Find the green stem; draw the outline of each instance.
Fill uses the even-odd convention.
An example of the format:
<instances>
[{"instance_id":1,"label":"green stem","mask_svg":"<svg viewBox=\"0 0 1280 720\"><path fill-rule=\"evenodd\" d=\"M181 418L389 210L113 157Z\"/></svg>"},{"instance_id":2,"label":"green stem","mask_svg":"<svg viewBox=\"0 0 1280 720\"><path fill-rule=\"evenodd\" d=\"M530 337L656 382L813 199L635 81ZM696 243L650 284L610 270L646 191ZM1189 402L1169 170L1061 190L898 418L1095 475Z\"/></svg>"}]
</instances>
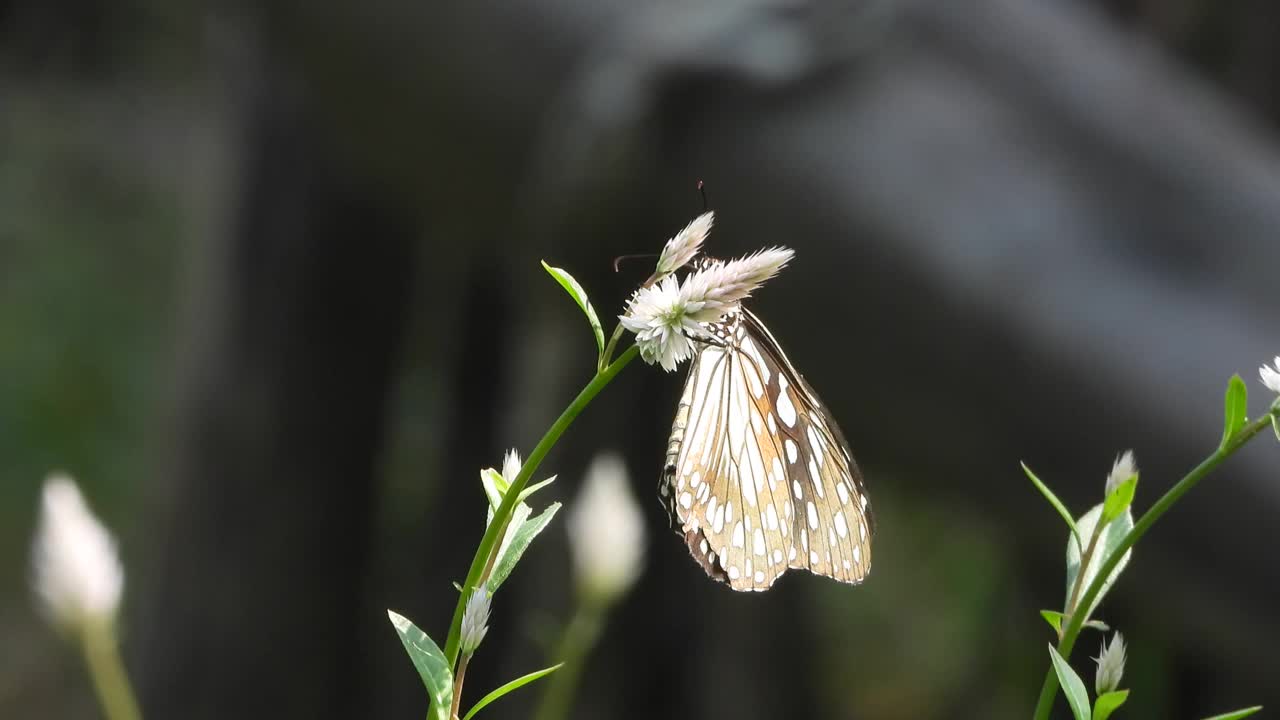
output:
<instances>
[{"instance_id":1,"label":"green stem","mask_svg":"<svg viewBox=\"0 0 1280 720\"><path fill-rule=\"evenodd\" d=\"M1280 414L1280 408L1274 406L1269 413L1242 428L1236 435L1209 456L1173 486L1140 518L1106 559L1079 603L1079 607L1091 607L1105 582L1128 550L1176 503L1220 464L1270 424L1273 415ZM1055 671L1051 667L1046 674L1034 715L1035 720L1048 720L1059 685ZM1086 613L1073 612L1057 648L1064 659L1068 659L1085 620Z\"/></svg>"},{"instance_id":2,"label":"green stem","mask_svg":"<svg viewBox=\"0 0 1280 720\"><path fill-rule=\"evenodd\" d=\"M1067 604L1065 610L1068 616L1074 615L1079 606L1078 601L1081 593L1084 588L1083 584L1098 542L1106 525L1102 520L1100 515L1086 551L1082 554L1076 581L1070 599Z\"/></svg>"},{"instance_id":3,"label":"green stem","mask_svg":"<svg viewBox=\"0 0 1280 720\"><path fill-rule=\"evenodd\" d=\"M576 418L591 401L638 353L638 346L632 345L615 361L597 373L562 413L531 452L508 489L481 541L469 570L452 619L445 649L445 655L451 667L456 667L459 651L461 623L468 597L482 582L487 568L492 566L491 558L504 534L519 497L543 459Z\"/></svg>"},{"instance_id":4,"label":"green stem","mask_svg":"<svg viewBox=\"0 0 1280 720\"><path fill-rule=\"evenodd\" d=\"M618 323L615 328L607 344L601 354L598 363L598 373L608 366L612 359L612 355L618 342L624 334L625 329L621 323Z\"/></svg>"},{"instance_id":5,"label":"green stem","mask_svg":"<svg viewBox=\"0 0 1280 720\"><path fill-rule=\"evenodd\" d=\"M597 599L584 597L572 619L566 626L553 656L556 661L563 663L563 667L552 677L540 701L533 720L559 720L568 716L571 700L574 696L586 657L595 643L603 624L606 613L605 606Z\"/></svg>"},{"instance_id":6,"label":"green stem","mask_svg":"<svg viewBox=\"0 0 1280 720\"><path fill-rule=\"evenodd\" d=\"M462 655L454 680L453 698L449 716L450 720L454 720L459 717L460 703L461 695L467 667L470 659L470 655Z\"/></svg>"},{"instance_id":7,"label":"green stem","mask_svg":"<svg viewBox=\"0 0 1280 720\"><path fill-rule=\"evenodd\" d=\"M105 717L109 720L141 720L141 714L120 656L113 626L108 623L92 623L84 629L82 637L82 648L96 693Z\"/></svg>"}]
</instances>

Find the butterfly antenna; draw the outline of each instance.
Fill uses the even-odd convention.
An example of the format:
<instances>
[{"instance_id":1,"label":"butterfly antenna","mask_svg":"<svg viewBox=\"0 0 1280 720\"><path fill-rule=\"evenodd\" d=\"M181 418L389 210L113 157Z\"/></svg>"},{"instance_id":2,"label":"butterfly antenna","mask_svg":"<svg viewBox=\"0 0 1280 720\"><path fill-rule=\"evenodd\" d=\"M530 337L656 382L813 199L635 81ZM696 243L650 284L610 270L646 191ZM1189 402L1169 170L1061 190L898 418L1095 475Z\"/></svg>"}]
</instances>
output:
<instances>
[{"instance_id":1,"label":"butterfly antenna","mask_svg":"<svg viewBox=\"0 0 1280 720\"><path fill-rule=\"evenodd\" d=\"M615 273L620 272L621 263L624 261L640 259L650 259L659 257L657 253L645 253L641 254L628 254L615 257L612 264Z\"/></svg>"},{"instance_id":2,"label":"butterfly antenna","mask_svg":"<svg viewBox=\"0 0 1280 720\"><path fill-rule=\"evenodd\" d=\"M696 186L701 198L702 204L702 209L704 213L708 210L708 197L705 188L705 184L703 180L699 179L697 182Z\"/></svg>"}]
</instances>

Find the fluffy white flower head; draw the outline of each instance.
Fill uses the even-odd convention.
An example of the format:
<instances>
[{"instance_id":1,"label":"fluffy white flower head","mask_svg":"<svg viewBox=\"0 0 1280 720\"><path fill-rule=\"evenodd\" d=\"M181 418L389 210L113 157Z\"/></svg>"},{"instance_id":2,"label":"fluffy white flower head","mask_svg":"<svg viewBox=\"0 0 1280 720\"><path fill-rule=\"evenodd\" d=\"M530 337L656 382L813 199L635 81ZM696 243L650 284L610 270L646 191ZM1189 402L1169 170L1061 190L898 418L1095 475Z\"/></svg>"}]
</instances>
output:
<instances>
[{"instance_id":1,"label":"fluffy white flower head","mask_svg":"<svg viewBox=\"0 0 1280 720\"><path fill-rule=\"evenodd\" d=\"M522 462L519 454L517 450L513 448L508 451L505 455L501 473L508 486L515 481L522 467Z\"/></svg>"},{"instance_id":2,"label":"fluffy white flower head","mask_svg":"<svg viewBox=\"0 0 1280 720\"><path fill-rule=\"evenodd\" d=\"M1121 682L1126 658L1126 648L1122 635L1116 631L1109 646L1104 638L1099 657L1095 659L1098 664L1095 681L1095 689L1099 695L1116 690Z\"/></svg>"},{"instance_id":3,"label":"fluffy white flower head","mask_svg":"<svg viewBox=\"0 0 1280 720\"><path fill-rule=\"evenodd\" d=\"M1126 450L1116 460L1106 480L1105 493L1109 495L1122 483L1138 473L1138 471L1132 450Z\"/></svg>"},{"instance_id":4,"label":"fluffy white flower head","mask_svg":"<svg viewBox=\"0 0 1280 720\"><path fill-rule=\"evenodd\" d=\"M689 262L695 255L710 229L714 215L706 212L666 244L654 277L660 280L635 291L620 319L623 326L635 334L641 357L649 364L658 364L668 373L693 354L694 342L708 335L707 325L718 322L756 289L773 276L793 258L794 251L784 248L769 248L736 260L710 262L688 275L682 284L670 273Z\"/></svg>"},{"instance_id":5,"label":"fluffy white flower head","mask_svg":"<svg viewBox=\"0 0 1280 720\"><path fill-rule=\"evenodd\" d=\"M1275 367L1264 364L1260 367L1259 372L1262 383L1269 389L1275 393L1280 394L1280 356L1275 357Z\"/></svg>"},{"instance_id":6,"label":"fluffy white flower head","mask_svg":"<svg viewBox=\"0 0 1280 720\"><path fill-rule=\"evenodd\" d=\"M695 315L703 310L704 303L685 298L675 277L669 276L656 284L639 289L629 301L626 313L620 317L621 324L636 335L641 356L648 364L659 364L667 372L673 371L679 364L692 355L693 347L689 337L704 337L705 332Z\"/></svg>"},{"instance_id":7,"label":"fluffy white flower head","mask_svg":"<svg viewBox=\"0 0 1280 720\"><path fill-rule=\"evenodd\" d=\"M667 242L659 258L655 272L655 278L662 278L685 266L695 257L710 231L714 220L714 213L709 211L694 219L681 231Z\"/></svg>"},{"instance_id":8,"label":"fluffy white flower head","mask_svg":"<svg viewBox=\"0 0 1280 720\"><path fill-rule=\"evenodd\" d=\"M56 624L70 630L79 630L91 623L110 622L118 611L124 583L124 575L113 538L89 508L74 481L68 475L55 473L48 477L43 488L39 519L33 546L33 587L43 609Z\"/></svg>"},{"instance_id":9,"label":"fluffy white flower head","mask_svg":"<svg viewBox=\"0 0 1280 720\"><path fill-rule=\"evenodd\" d=\"M480 585L469 597L465 608L460 630L460 646L462 654L468 656L474 654L487 632L491 606L491 597L486 585Z\"/></svg>"},{"instance_id":10,"label":"fluffy white flower head","mask_svg":"<svg viewBox=\"0 0 1280 720\"><path fill-rule=\"evenodd\" d=\"M713 262L689 275L681 289L687 303L702 303L697 312L696 319L702 322L715 322L725 313L732 309L765 282L775 276L794 256L794 251L787 248L776 247L758 251L742 258L725 262Z\"/></svg>"},{"instance_id":11,"label":"fluffy white flower head","mask_svg":"<svg viewBox=\"0 0 1280 720\"><path fill-rule=\"evenodd\" d=\"M576 576L579 584L586 592L606 601L615 598L629 588L638 576L644 560L646 539L643 517L631 492L625 463L616 453L606 452L597 456L588 468L582 489L568 510L567 527Z\"/></svg>"}]
</instances>

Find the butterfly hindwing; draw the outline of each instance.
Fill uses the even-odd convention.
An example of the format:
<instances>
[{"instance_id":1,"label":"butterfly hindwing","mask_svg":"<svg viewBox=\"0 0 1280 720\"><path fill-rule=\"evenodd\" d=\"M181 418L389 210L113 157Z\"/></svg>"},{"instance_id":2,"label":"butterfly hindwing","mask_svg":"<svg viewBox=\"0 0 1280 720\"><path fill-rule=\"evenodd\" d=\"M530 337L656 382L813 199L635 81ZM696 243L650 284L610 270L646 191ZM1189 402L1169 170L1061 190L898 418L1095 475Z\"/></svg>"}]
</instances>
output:
<instances>
[{"instance_id":1,"label":"butterfly hindwing","mask_svg":"<svg viewBox=\"0 0 1280 720\"><path fill-rule=\"evenodd\" d=\"M674 527L707 573L737 590L766 590L789 567L801 568L845 582L860 582L870 566L870 519L861 478L840 432L803 378L794 370L767 329L749 312L741 309L714 326L711 340L701 345L691 365L673 427L660 490Z\"/></svg>"}]
</instances>

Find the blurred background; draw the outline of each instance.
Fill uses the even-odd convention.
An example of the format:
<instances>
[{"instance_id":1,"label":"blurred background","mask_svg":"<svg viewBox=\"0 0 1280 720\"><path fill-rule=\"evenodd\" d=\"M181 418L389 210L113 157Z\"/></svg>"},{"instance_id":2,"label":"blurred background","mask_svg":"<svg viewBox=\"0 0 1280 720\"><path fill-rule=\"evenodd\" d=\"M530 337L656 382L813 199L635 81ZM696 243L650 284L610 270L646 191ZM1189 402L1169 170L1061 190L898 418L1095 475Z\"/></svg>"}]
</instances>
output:
<instances>
[{"instance_id":1,"label":"blurred background","mask_svg":"<svg viewBox=\"0 0 1280 720\"><path fill-rule=\"evenodd\" d=\"M1040 0L635 3L513 0L505 3L6 0L0 4L0 718L97 717L80 658L38 618L28 589L30 540L41 481L50 469L70 470L120 540L127 571L123 650L149 718L421 718L426 696L384 614L394 607L440 639L483 524L478 468L499 465L504 448L528 450L590 374L594 350L580 315L537 264L543 258L576 274L608 322L649 267L610 268L614 255L652 251L702 209L694 183L704 179L718 220L707 251L724 257L776 242L796 248L797 259L753 304L838 418L866 475L879 519L874 573L857 589L792 572L766 595L738 595L708 581L667 527L654 493L682 376L635 363L589 410L542 467L561 478L545 497L571 499L597 449L624 453L651 532L644 575L613 616L585 670L573 717L1022 718L1032 712L1052 635L1036 611L1063 604L1064 528L1018 469L1024 459L1079 513L1097 500L1116 453L1133 447L1143 474L1136 506L1144 507L1217 444L1226 378L1238 371L1253 389L1252 414L1266 406L1255 368L1279 352L1280 5L1266 0ZM1147 538L1100 614L1130 639L1128 718L1195 718L1258 702L1280 707L1276 674L1280 445L1262 436L1202 485ZM548 644L572 609L566 534L558 517L496 599L492 631L467 676L469 697L545 663ZM490 717L527 717L537 686L490 707ZM1074 664L1091 682L1099 635L1085 634Z\"/></svg>"}]
</instances>

